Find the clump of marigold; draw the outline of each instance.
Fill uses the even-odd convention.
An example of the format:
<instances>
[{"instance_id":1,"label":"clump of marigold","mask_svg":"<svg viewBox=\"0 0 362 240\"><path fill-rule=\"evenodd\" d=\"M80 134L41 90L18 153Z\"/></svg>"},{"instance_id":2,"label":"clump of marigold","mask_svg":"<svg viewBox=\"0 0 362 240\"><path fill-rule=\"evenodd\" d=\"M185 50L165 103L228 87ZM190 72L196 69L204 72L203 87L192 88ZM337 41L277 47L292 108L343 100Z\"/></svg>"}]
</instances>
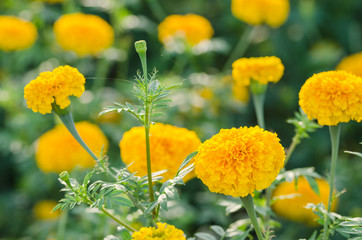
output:
<instances>
[{"instance_id":1,"label":"clump of marigold","mask_svg":"<svg viewBox=\"0 0 362 240\"><path fill-rule=\"evenodd\" d=\"M59 173L63 171L69 171L78 166L85 168L93 167L96 162L77 141L66 128L64 125L60 124L51 130L42 135L38 140L35 157L38 167L44 172L54 172ZM96 155L100 155L102 150L107 152L108 146L108 141L106 137L98 126L87 122L80 122L75 124L76 129L81 137L88 146Z\"/></svg>"},{"instance_id":2,"label":"clump of marigold","mask_svg":"<svg viewBox=\"0 0 362 240\"><path fill-rule=\"evenodd\" d=\"M284 163L285 156L284 149L280 143L276 133L272 133L264 130L257 126L253 127L246 127L227 129L223 129L217 134L202 144L198 150L198 154L194 157L196 174L212 192L221 193L235 197L244 197L252 193L256 190L261 190L270 186L277 176Z\"/></svg>"},{"instance_id":3,"label":"clump of marigold","mask_svg":"<svg viewBox=\"0 0 362 240\"><path fill-rule=\"evenodd\" d=\"M362 52L359 52L346 57L342 59L340 63L337 65L336 70L343 70L350 73L354 74L360 77L362 77Z\"/></svg>"},{"instance_id":4,"label":"clump of marigold","mask_svg":"<svg viewBox=\"0 0 362 240\"><path fill-rule=\"evenodd\" d=\"M85 78L77 69L66 65L55 68L52 72L43 72L35 79L25 86L24 91L24 98L26 99L28 108L31 108L34 112L38 112L44 114L51 113L52 109L52 104L55 103L62 109L67 108L70 104L69 96L81 96L84 91Z\"/></svg>"},{"instance_id":5,"label":"clump of marigold","mask_svg":"<svg viewBox=\"0 0 362 240\"><path fill-rule=\"evenodd\" d=\"M37 38L37 30L34 24L14 16L0 16L0 50L7 51L23 50L32 46Z\"/></svg>"},{"instance_id":6,"label":"clump of marigold","mask_svg":"<svg viewBox=\"0 0 362 240\"><path fill-rule=\"evenodd\" d=\"M304 177L299 177L296 185L295 181L291 182L284 182L278 185L274 190L272 196L275 200L272 205L272 208L275 213L285 218L293 221L305 223L312 226L319 224L315 221L319 218L311 209L304 208L309 203L317 204L322 203L326 206L328 205L328 199L329 195L330 187L327 181L320 179L316 179L317 184L319 189L319 195L313 191L308 182ZM331 211L335 211L337 204L336 200L332 202Z\"/></svg>"},{"instance_id":7,"label":"clump of marigold","mask_svg":"<svg viewBox=\"0 0 362 240\"><path fill-rule=\"evenodd\" d=\"M114 40L114 32L112 28L109 23L104 20L100 17L95 15L79 13L74 13L72 14L66 14L62 16L55 22L54 26L54 30L56 41L60 44L62 48L66 50L70 50L76 52L78 55L83 56L88 54L95 55L99 53L105 49L111 46Z\"/></svg>"},{"instance_id":8,"label":"clump of marigold","mask_svg":"<svg viewBox=\"0 0 362 240\"><path fill-rule=\"evenodd\" d=\"M259 82L261 84L265 85L269 82L275 83L279 81L283 75L284 71L284 66L279 58L274 56L267 57L261 57L241 58L232 63L232 75L237 84L241 86L249 86L252 80Z\"/></svg>"},{"instance_id":9,"label":"clump of marigold","mask_svg":"<svg viewBox=\"0 0 362 240\"><path fill-rule=\"evenodd\" d=\"M171 15L165 18L164 21L159 24L158 29L158 36L160 41L165 45L175 40L180 38L185 40L190 46L193 46L204 40L210 39L213 35L214 31L210 22L205 18L201 16L194 14L189 14L185 15Z\"/></svg>"},{"instance_id":10,"label":"clump of marigold","mask_svg":"<svg viewBox=\"0 0 362 240\"><path fill-rule=\"evenodd\" d=\"M40 220L51 220L56 219L60 216L60 212L61 211L57 210L53 212L53 208L57 205L57 202L52 200L43 200L36 203L33 208L33 212L36 218Z\"/></svg>"},{"instance_id":11,"label":"clump of marigold","mask_svg":"<svg viewBox=\"0 0 362 240\"><path fill-rule=\"evenodd\" d=\"M132 240L182 240L186 240L186 238L182 230L175 228L175 226L164 223L157 223L157 228L155 227L143 227L138 231L133 233L132 236Z\"/></svg>"},{"instance_id":12,"label":"clump of marigold","mask_svg":"<svg viewBox=\"0 0 362 240\"><path fill-rule=\"evenodd\" d=\"M362 78L344 71L328 71L315 74L306 81L299 92L299 104L310 120L311 119L317 119L320 125L336 125L341 122L348 122L351 120L362 121Z\"/></svg>"},{"instance_id":13,"label":"clump of marigold","mask_svg":"<svg viewBox=\"0 0 362 240\"><path fill-rule=\"evenodd\" d=\"M179 167L185 158L191 153L197 150L201 142L195 132L182 128L160 123L156 123L150 127L150 140L151 160L152 172L163 170L169 170L163 174L163 182L176 176ZM135 127L125 133L119 145L121 150L121 157L124 163L128 165L131 164L128 168L130 172L137 172L137 176L145 176L147 172L146 147L144 127ZM194 177L194 172L190 172L184 179L184 182Z\"/></svg>"},{"instance_id":14,"label":"clump of marigold","mask_svg":"<svg viewBox=\"0 0 362 240\"><path fill-rule=\"evenodd\" d=\"M234 16L239 19L249 24L254 25L259 25L264 23L269 25L273 27L278 27L282 25L286 20L289 14L290 9L290 5L288 0L251 0L253 1L245 0L232 0L231 9Z\"/></svg>"}]
</instances>

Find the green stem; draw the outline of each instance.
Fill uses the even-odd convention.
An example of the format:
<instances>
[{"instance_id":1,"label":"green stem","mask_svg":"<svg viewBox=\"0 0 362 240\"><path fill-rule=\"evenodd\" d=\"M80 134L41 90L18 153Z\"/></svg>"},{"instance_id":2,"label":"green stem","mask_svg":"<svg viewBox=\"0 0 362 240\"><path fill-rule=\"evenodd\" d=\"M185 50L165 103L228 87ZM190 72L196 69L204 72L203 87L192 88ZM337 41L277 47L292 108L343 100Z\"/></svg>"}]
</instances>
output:
<instances>
[{"instance_id":1,"label":"green stem","mask_svg":"<svg viewBox=\"0 0 362 240\"><path fill-rule=\"evenodd\" d=\"M246 197L240 197L241 200L251 221L251 222L253 225L258 238L258 240L264 240L264 238L261 230L258 223L254 207L253 198L249 193Z\"/></svg>"},{"instance_id":2,"label":"green stem","mask_svg":"<svg viewBox=\"0 0 362 240\"><path fill-rule=\"evenodd\" d=\"M65 209L64 210L61 214L61 216L58 223L57 232L57 238L58 240L62 240L65 239L65 235L66 225L68 217L68 211L69 210Z\"/></svg>"},{"instance_id":3,"label":"green stem","mask_svg":"<svg viewBox=\"0 0 362 240\"><path fill-rule=\"evenodd\" d=\"M293 137L292 142L287 151L286 157L284 162L284 166L286 165L290 158L296 147L300 142L300 137L299 133L295 133L297 134Z\"/></svg>"},{"instance_id":4,"label":"green stem","mask_svg":"<svg viewBox=\"0 0 362 240\"><path fill-rule=\"evenodd\" d=\"M338 126L329 126L330 137L331 141L332 150L331 163L330 173L329 180L330 191L329 194L327 212L328 213L330 213L332 201L333 201L334 184L335 176L337 161L339 144L340 132L340 124L336 125ZM328 226L329 222L329 219L327 214L326 214L324 218L323 240L328 240L329 230Z\"/></svg>"},{"instance_id":5,"label":"green stem","mask_svg":"<svg viewBox=\"0 0 362 240\"><path fill-rule=\"evenodd\" d=\"M112 214L102 207L101 211L108 216L121 225L131 232L135 232L138 231L126 223L121 220L117 218Z\"/></svg>"},{"instance_id":6,"label":"green stem","mask_svg":"<svg viewBox=\"0 0 362 240\"><path fill-rule=\"evenodd\" d=\"M265 129L264 114L264 103L265 95L264 93L260 94L256 94L252 93L252 96L254 104L257 120L259 127Z\"/></svg>"},{"instance_id":7,"label":"green stem","mask_svg":"<svg viewBox=\"0 0 362 240\"><path fill-rule=\"evenodd\" d=\"M158 1L159 0L145 0L147 1L152 12L155 16L159 22L160 22L166 18L167 14L166 14Z\"/></svg>"}]
</instances>

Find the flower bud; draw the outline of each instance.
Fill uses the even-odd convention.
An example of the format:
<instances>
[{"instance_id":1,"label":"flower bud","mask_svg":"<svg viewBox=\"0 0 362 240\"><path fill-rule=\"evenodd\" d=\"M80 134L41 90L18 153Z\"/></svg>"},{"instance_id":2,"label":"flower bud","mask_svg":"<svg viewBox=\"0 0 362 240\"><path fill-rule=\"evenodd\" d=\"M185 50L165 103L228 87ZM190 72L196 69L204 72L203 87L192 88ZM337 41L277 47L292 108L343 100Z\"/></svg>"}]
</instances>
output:
<instances>
[{"instance_id":1,"label":"flower bud","mask_svg":"<svg viewBox=\"0 0 362 240\"><path fill-rule=\"evenodd\" d=\"M139 40L141 41L136 41L135 44L135 48L137 53L141 54L142 53L146 53L147 49L147 45L145 40Z\"/></svg>"}]
</instances>

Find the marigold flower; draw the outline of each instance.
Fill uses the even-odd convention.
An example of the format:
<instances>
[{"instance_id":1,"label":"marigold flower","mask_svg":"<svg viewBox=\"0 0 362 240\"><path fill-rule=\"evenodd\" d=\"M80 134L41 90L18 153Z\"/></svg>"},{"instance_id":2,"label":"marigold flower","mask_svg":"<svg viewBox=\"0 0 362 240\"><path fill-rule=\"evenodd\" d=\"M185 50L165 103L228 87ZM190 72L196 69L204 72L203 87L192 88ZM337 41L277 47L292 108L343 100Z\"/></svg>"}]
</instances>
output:
<instances>
[{"instance_id":1,"label":"marigold flower","mask_svg":"<svg viewBox=\"0 0 362 240\"><path fill-rule=\"evenodd\" d=\"M351 120L362 121L362 78L344 71L328 71L315 74L306 81L299 92L299 104L310 120L311 119L317 119L320 125L336 125L341 122L348 122Z\"/></svg>"},{"instance_id":2,"label":"marigold flower","mask_svg":"<svg viewBox=\"0 0 362 240\"><path fill-rule=\"evenodd\" d=\"M337 65L336 70L343 70L350 73L354 74L360 77L362 77L362 52L359 52L346 57L342 59L340 63Z\"/></svg>"},{"instance_id":3,"label":"marigold flower","mask_svg":"<svg viewBox=\"0 0 362 240\"><path fill-rule=\"evenodd\" d=\"M35 79L25 86L24 91L24 97L27 101L27 106L35 112L39 112L43 114L51 113L52 109L52 103L56 102L55 103L60 106L61 109L63 109L70 105L70 101L68 97L73 95L78 97L81 96L84 91L85 78L77 69L69 66L61 66L56 68L51 72L43 72Z\"/></svg>"},{"instance_id":4,"label":"marigold flower","mask_svg":"<svg viewBox=\"0 0 362 240\"><path fill-rule=\"evenodd\" d=\"M51 130L42 135L38 140L36 151L36 156L35 156L38 167L44 172L54 172L59 173L63 171L69 171L78 166L85 168L92 167L95 165L95 161L77 141L66 128L64 125L60 124ZM83 140L96 155L100 155L103 147L103 151L107 151L108 147L108 141L106 137L97 125L92 124L88 122L80 122L75 124L76 129Z\"/></svg>"},{"instance_id":5,"label":"marigold flower","mask_svg":"<svg viewBox=\"0 0 362 240\"><path fill-rule=\"evenodd\" d=\"M212 192L221 193L235 197L244 197L249 194L253 194L254 190L261 190L269 187L276 177L283 166L285 157L284 149L280 143L277 134L266 131L257 126L253 127L246 127L227 129L223 129L217 134L202 144L198 150L198 154L194 157L196 174Z\"/></svg>"},{"instance_id":6,"label":"marigold flower","mask_svg":"<svg viewBox=\"0 0 362 240\"><path fill-rule=\"evenodd\" d=\"M159 40L164 44L174 41L175 38L184 38L189 45L193 46L204 40L210 39L213 35L214 31L210 22L205 18L201 16L193 14L188 14L186 15L171 15L165 18L164 21L159 24L158 29L159 33L158 34Z\"/></svg>"},{"instance_id":7,"label":"marigold flower","mask_svg":"<svg viewBox=\"0 0 362 240\"><path fill-rule=\"evenodd\" d=\"M279 58L274 56L268 57L261 57L241 58L235 61L232 65L233 70L232 71L232 75L237 84L241 86L249 86L252 79L253 80L258 82L261 84L266 84L269 82L273 82L275 83L279 81L283 75L284 71L284 66Z\"/></svg>"},{"instance_id":8,"label":"marigold flower","mask_svg":"<svg viewBox=\"0 0 362 240\"><path fill-rule=\"evenodd\" d=\"M278 27L282 25L286 20L289 14L290 6L288 0L255 0L251 1L247 0L232 0L231 9L234 16L239 19L249 24L254 25L259 25L265 23L273 27Z\"/></svg>"},{"instance_id":9,"label":"marigold flower","mask_svg":"<svg viewBox=\"0 0 362 240\"><path fill-rule=\"evenodd\" d=\"M144 227L142 228L138 231L133 233L132 236L132 240L182 240L186 240L186 238L182 230L175 228L175 226L164 223L157 223L157 228L153 227Z\"/></svg>"},{"instance_id":10,"label":"marigold flower","mask_svg":"<svg viewBox=\"0 0 362 240\"><path fill-rule=\"evenodd\" d=\"M176 174L179 167L187 155L197 150L197 149L201 143L195 132L186 129L160 123L156 123L155 125L151 125L150 132L151 160L152 171L169 170L161 176L164 176L163 182L174 177ZM145 132L144 127L135 127L123 134L123 138L120 142L121 155L122 159L125 164L132 164L127 168L132 172L137 172L137 175L142 176L147 175L146 145L145 142ZM183 180L186 181L194 177L194 172L190 172Z\"/></svg>"},{"instance_id":11,"label":"marigold flower","mask_svg":"<svg viewBox=\"0 0 362 240\"><path fill-rule=\"evenodd\" d=\"M57 205L57 202L50 200L42 200L34 205L33 210L35 217L40 220L50 220L58 218L60 214L60 212L59 210L52 212L53 208Z\"/></svg>"},{"instance_id":12,"label":"marigold flower","mask_svg":"<svg viewBox=\"0 0 362 240\"><path fill-rule=\"evenodd\" d=\"M250 96L249 92L249 88L243 85L240 85L240 83L238 81L234 80L232 82L232 93L234 98L239 101L243 103L248 103Z\"/></svg>"},{"instance_id":13,"label":"marigold flower","mask_svg":"<svg viewBox=\"0 0 362 240\"><path fill-rule=\"evenodd\" d=\"M316 194L310 186L307 180L303 177L299 177L296 185L295 181L291 182L284 182L280 184L275 188L273 192L272 197L276 199L272 205L272 209L273 209L275 213L285 218L293 221L305 223L312 226L319 224L315 221L319 218L311 209L304 208L309 203L317 204L322 203L326 206L328 205L328 199L329 195L330 187L327 181L320 179L316 179L319 189L320 195ZM334 212L338 204L336 200L332 202L331 209Z\"/></svg>"},{"instance_id":14,"label":"marigold flower","mask_svg":"<svg viewBox=\"0 0 362 240\"><path fill-rule=\"evenodd\" d=\"M37 37L37 32L36 28L34 24L14 16L0 16L0 50L7 51L22 50L28 48L33 45Z\"/></svg>"},{"instance_id":15,"label":"marigold flower","mask_svg":"<svg viewBox=\"0 0 362 240\"><path fill-rule=\"evenodd\" d=\"M75 52L81 56L88 54L95 55L107 48L111 46L114 40L114 33L112 27L104 20L98 16L89 14L77 13L71 14L66 14L61 17L55 22L54 27L54 31L57 42L61 45L63 49L70 50Z\"/></svg>"}]
</instances>

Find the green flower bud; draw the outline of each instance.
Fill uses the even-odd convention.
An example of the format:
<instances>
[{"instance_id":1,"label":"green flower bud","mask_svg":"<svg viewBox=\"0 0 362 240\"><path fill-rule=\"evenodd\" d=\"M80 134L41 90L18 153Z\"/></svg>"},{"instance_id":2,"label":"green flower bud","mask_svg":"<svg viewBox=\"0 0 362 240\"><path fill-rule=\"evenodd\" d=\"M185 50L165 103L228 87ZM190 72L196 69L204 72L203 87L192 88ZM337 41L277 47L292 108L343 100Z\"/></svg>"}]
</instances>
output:
<instances>
[{"instance_id":1,"label":"green flower bud","mask_svg":"<svg viewBox=\"0 0 362 240\"><path fill-rule=\"evenodd\" d=\"M147 49L147 45L145 40L139 40L141 41L136 41L135 44L135 48L137 53L141 54L142 53L146 53Z\"/></svg>"}]
</instances>

